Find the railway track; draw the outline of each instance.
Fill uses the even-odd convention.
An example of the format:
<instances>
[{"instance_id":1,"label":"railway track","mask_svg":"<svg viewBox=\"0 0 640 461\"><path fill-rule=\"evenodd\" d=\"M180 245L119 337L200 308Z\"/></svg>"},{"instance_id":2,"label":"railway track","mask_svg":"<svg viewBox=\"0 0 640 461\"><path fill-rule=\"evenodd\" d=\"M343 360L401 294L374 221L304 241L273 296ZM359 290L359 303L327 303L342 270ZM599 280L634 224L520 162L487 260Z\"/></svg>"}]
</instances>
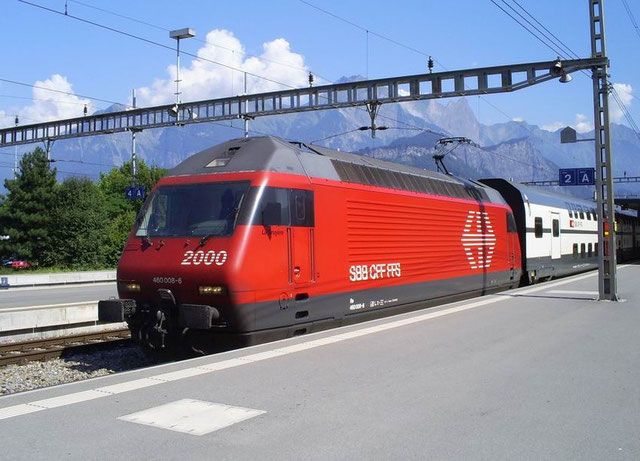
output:
<instances>
[{"instance_id":1,"label":"railway track","mask_svg":"<svg viewBox=\"0 0 640 461\"><path fill-rule=\"evenodd\" d=\"M19 363L25 363L31 361L38 361L47 360L60 357L71 350L128 340L130 336L128 329L121 329L95 333L81 334L63 337L39 340L34 340L10 344L0 345L0 366Z\"/></svg>"}]
</instances>

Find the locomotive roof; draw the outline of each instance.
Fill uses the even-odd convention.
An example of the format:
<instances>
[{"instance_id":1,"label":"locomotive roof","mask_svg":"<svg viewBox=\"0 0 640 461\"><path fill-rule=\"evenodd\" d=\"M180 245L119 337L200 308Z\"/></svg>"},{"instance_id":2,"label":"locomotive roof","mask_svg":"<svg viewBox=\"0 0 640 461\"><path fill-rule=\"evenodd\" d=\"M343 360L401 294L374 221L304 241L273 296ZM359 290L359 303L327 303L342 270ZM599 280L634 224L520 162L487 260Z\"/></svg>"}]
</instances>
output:
<instances>
[{"instance_id":1,"label":"locomotive roof","mask_svg":"<svg viewBox=\"0 0 640 461\"><path fill-rule=\"evenodd\" d=\"M247 171L271 171L366 184L433 194L500 203L505 203L498 193L482 184L461 179L423 169L312 145L289 142L276 137L265 136L234 139L201 151L186 159L169 172L169 176L176 176Z\"/></svg>"}]
</instances>

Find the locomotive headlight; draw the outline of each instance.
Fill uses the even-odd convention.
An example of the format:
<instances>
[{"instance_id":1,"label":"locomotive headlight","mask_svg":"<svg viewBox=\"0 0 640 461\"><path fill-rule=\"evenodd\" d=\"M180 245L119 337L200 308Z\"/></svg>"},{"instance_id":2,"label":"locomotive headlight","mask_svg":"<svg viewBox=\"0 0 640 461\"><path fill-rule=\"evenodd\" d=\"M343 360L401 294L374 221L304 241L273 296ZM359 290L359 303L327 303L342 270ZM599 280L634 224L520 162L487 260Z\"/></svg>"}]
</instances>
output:
<instances>
[{"instance_id":1,"label":"locomotive headlight","mask_svg":"<svg viewBox=\"0 0 640 461\"><path fill-rule=\"evenodd\" d=\"M223 286L199 286L198 288L200 296L201 295L207 295L222 294L226 291L225 290Z\"/></svg>"},{"instance_id":2,"label":"locomotive headlight","mask_svg":"<svg viewBox=\"0 0 640 461\"><path fill-rule=\"evenodd\" d=\"M135 282L118 282L119 286L123 289L127 291L134 292L139 292L141 288L139 283Z\"/></svg>"}]
</instances>

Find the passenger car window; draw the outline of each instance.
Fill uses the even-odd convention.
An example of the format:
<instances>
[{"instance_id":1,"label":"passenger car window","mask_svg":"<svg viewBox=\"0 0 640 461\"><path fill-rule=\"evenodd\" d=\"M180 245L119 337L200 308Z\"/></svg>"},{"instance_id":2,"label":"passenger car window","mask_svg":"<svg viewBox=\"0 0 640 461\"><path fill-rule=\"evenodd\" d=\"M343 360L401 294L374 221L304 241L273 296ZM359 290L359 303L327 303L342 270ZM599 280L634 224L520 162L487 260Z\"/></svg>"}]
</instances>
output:
<instances>
[{"instance_id":1,"label":"passenger car window","mask_svg":"<svg viewBox=\"0 0 640 461\"><path fill-rule=\"evenodd\" d=\"M557 219L553 219L552 223L553 231L553 237L558 237L560 232L559 229L559 220Z\"/></svg>"},{"instance_id":2,"label":"passenger car window","mask_svg":"<svg viewBox=\"0 0 640 461\"><path fill-rule=\"evenodd\" d=\"M535 231L535 237L538 238L542 238L543 234L542 218L538 217L537 216L534 220L535 226L534 233Z\"/></svg>"}]
</instances>

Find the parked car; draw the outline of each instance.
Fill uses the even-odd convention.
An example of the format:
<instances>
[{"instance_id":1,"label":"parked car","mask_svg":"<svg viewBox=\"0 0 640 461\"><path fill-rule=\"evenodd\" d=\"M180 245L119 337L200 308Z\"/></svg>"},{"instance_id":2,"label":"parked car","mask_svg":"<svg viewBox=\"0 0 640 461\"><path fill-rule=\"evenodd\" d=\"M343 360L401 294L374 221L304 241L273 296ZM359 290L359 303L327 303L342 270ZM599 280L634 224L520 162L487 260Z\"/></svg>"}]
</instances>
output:
<instances>
[{"instance_id":1,"label":"parked car","mask_svg":"<svg viewBox=\"0 0 640 461\"><path fill-rule=\"evenodd\" d=\"M24 260L13 260L11 264L11 268L15 270L27 269L31 267L31 265L28 261Z\"/></svg>"},{"instance_id":2,"label":"parked car","mask_svg":"<svg viewBox=\"0 0 640 461\"><path fill-rule=\"evenodd\" d=\"M2 267L6 267L10 268L12 265L12 263L17 259L13 257L9 257L7 258L3 258L1 262L2 266Z\"/></svg>"}]
</instances>

